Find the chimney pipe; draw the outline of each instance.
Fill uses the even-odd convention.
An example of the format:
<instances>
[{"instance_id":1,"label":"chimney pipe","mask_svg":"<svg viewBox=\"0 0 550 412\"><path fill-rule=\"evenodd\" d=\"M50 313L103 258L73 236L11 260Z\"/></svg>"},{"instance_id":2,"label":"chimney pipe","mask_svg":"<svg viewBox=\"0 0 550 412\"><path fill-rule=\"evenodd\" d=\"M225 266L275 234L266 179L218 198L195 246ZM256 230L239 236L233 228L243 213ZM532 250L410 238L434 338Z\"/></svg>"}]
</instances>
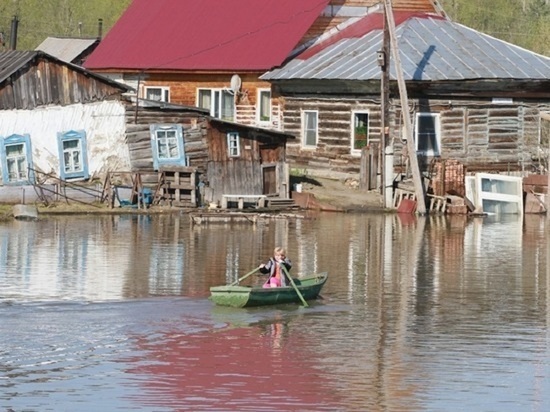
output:
<instances>
[{"instance_id":1,"label":"chimney pipe","mask_svg":"<svg viewBox=\"0 0 550 412\"><path fill-rule=\"evenodd\" d=\"M19 21L16 15L14 15L11 23L10 42L10 50L16 50L17 40L17 33L18 25Z\"/></svg>"},{"instance_id":2,"label":"chimney pipe","mask_svg":"<svg viewBox=\"0 0 550 412\"><path fill-rule=\"evenodd\" d=\"M102 38L103 23L103 19L99 18L101 19L98 19L98 39L101 40Z\"/></svg>"}]
</instances>

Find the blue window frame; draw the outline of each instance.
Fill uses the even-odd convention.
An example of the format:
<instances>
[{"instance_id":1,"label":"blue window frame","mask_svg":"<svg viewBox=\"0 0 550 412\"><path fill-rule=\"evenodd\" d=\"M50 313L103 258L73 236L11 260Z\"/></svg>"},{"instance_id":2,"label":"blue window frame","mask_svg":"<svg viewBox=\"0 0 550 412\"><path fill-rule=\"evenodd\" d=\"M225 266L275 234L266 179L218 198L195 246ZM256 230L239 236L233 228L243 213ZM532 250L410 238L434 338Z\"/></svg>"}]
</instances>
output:
<instances>
[{"instance_id":1,"label":"blue window frame","mask_svg":"<svg viewBox=\"0 0 550 412\"><path fill-rule=\"evenodd\" d=\"M34 175L32 161L32 150L30 136L29 134L21 135L14 134L1 140L0 151L2 174L2 180L5 185L15 185L32 184L34 181Z\"/></svg>"},{"instance_id":2,"label":"blue window frame","mask_svg":"<svg viewBox=\"0 0 550 412\"><path fill-rule=\"evenodd\" d=\"M160 167L164 165L179 166L187 166L186 156L185 154L183 138L183 133L181 125L171 124L173 125L162 125L156 124L150 126L153 157L153 166L155 170L159 170Z\"/></svg>"},{"instance_id":3,"label":"blue window frame","mask_svg":"<svg viewBox=\"0 0 550 412\"><path fill-rule=\"evenodd\" d=\"M87 153L87 143L85 131L75 131L71 131L58 133L58 147L60 163L60 178L64 180L80 178L85 179L89 178L88 160Z\"/></svg>"}]
</instances>

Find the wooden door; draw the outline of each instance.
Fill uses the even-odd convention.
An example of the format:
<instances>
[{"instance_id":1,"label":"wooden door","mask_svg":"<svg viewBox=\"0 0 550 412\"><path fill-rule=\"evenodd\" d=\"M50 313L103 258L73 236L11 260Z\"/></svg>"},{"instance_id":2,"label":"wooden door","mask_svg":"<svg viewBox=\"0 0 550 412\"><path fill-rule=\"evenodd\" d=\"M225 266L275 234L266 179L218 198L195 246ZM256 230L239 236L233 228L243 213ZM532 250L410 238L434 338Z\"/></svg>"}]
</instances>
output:
<instances>
[{"instance_id":1,"label":"wooden door","mask_svg":"<svg viewBox=\"0 0 550 412\"><path fill-rule=\"evenodd\" d=\"M276 166L274 165L272 166L262 166L263 188L263 195L278 195L277 182Z\"/></svg>"}]
</instances>

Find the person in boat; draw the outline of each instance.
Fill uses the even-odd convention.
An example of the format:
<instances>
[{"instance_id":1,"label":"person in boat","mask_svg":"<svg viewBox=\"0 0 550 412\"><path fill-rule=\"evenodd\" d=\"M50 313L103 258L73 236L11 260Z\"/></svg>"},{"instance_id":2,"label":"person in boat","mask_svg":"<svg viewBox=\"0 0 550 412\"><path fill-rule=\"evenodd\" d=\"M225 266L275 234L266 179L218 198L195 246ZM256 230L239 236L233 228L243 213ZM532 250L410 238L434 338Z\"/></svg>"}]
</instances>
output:
<instances>
[{"instance_id":1,"label":"person in boat","mask_svg":"<svg viewBox=\"0 0 550 412\"><path fill-rule=\"evenodd\" d=\"M283 265L287 272L290 270L292 265L290 260L286 256L284 248L280 247L276 247L274 250L274 256L270 258L268 262L259 266L260 273L269 274L269 279L265 282L264 287L283 287L289 285L290 281L282 267Z\"/></svg>"}]
</instances>

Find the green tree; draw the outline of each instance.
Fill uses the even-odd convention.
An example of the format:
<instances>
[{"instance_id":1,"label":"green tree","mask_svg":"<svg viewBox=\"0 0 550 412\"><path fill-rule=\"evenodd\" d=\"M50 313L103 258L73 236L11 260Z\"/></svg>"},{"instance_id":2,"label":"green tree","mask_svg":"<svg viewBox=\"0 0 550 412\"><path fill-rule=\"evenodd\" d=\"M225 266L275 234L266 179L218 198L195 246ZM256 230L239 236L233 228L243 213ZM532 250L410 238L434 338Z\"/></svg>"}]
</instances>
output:
<instances>
[{"instance_id":1,"label":"green tree","mask_svg":"<svg viewBox=\"0 0 550 412\"><path fill-rule=\"evenodd\" d=\"M550 0L493 0L489 1L469 0L441 0L442 7L451 19L474 29L541 54L550 55L549 48L548 30L550 10Z\"/></svg>"},{"instance_id":2,"label":"green tree","mask_svg":"<svg viewBox=\"0 0 550 412\"><path fill-rule=\"evenodd\" d=\"M17 49L24 50L30 50L35 48L48 36L84 37L88 38L97 37L99 33L99 19L103 19L103 36L107 33L131 2L131 0L0 0L0 32L4 32L4 37L9 45L12 17L17 16L19 23L18 28Z\"/></svg>"}]
</instances>

